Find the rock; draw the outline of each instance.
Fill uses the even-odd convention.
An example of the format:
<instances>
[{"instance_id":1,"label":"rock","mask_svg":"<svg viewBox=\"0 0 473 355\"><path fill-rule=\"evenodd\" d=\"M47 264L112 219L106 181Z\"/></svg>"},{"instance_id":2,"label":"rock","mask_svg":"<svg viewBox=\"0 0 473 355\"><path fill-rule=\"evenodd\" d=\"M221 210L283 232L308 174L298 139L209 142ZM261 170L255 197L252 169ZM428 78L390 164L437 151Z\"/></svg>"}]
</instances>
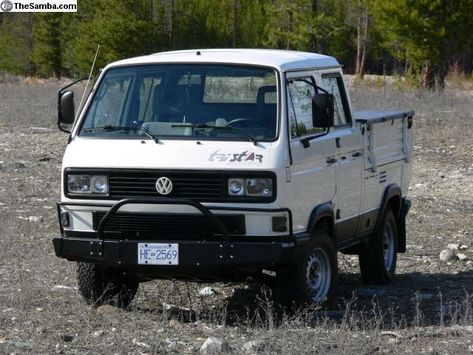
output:
<instances>
[{"instance_id":1,"label":"rock","mask_svg":"<svg viewBox=\"0 0 473 355\"><path fill-rule=\"evenodd\" d=\"M459 250L467 250L468 248L468 246L466 245L460 245Z\"/></svg>"},{"instance_id":2,"label":"rock","mask_svg":"<svg viewBox=\"0 0 473 355\"><path fill-rule=\"evenodd\" d=\"M66 342L70 342L75 338L72 335L66 334L61 334L60 338L61 338L62 341Z\"/></svg>"},{"instance_id":3,"label":"rock","mask_svg":"<svg viewBox=\"0 0 473 355\"><path fill-rule=\"evenodd\" d=\"M462 253L458 253L456 256L460 261L464 261L468 260L468 256L466 254Z\"/></svg>"},{"instance_id":4,"label":"rock","mask_svg":"<svg viewBox=\"0 0 473 355\"><path fill-rule=\"evenodd\" d=\"M201 296L208 296L213 295L218 293L217 290L211 287L205 287L200 290L199 290L198 294Z\"/></svg>"},{"instance_id":5,"label":"rock","mask_svg":"<svg viewBox=\"0 0 473 355\"><path fill-rule=\"evenodd\" d=\"M105 333L104 330L97 330L99 331L95 331L93 334L94 338L95 336L96 338L101 336Z\"/></svg>"},{"instance_id":6,"label":"rock","mask_svg":"<svg viewBox=\"0 0 473 355\"><path fill-rule=\"evenodd\" d=\"M456 243L450 243L447 245L447 249L454 250L458 250L460 246L460 244Z\"/></svg>"},{"instance_id":7,"label":"rock","mask_svg":"<svg viewBox=\"0 0 473 355\"><path fill-rule=\"evenodd\" d=\"M429 300L433 299L434 295L431 293L420 293L419 296L420 299L423 300Z\"/></svg>"},{"instance_id":8,"label":"rock","mask_svg":"<svg viewBox=\"0 0 473 355\"><path fill-rule=\"evenodd\" d=\"M228 343L226 341L213 337L208 337L206 341L203 344L200 349L200 352L204 354L218 354L224 352L229 352L230 350Z\"/></svg>"},{"instance_id":9,"label":"rock","mask_svg":"<svg viewBox=\"0 0 473 355\"><path fill-rule=\"evenodd\" d=\"M55 285L50 289L54 291L59 290L75 290L78 288L76 287L60 285Z\"/></svg>"},{"instance_id":10,"label":"rock","mask_svg":"<svg viewBox=\"0 0 473 355\"><path fill-rule=\"evenodd\" d=\"M441 251L439 255L440 260L444 262L448 262L453 261L456 257L454 253L451 249L445 249Z\"/></svg>"},{"instance_id":11,"label":"rock","mask_svg":"<svg viewBox=\"0 0 473 355\"><path fill-rule=\"evenodd\" d=\"M14 167L18 169L21 169L26 168L26 162L22 161L18 161L14 163Z\"/></svg>"},{"instance_id":12,"label":"rock","mask_svg":"<svg viewBox=\"0 0 473 355\"><path fill-rule=\"evenodd\" d=\"M119 311L117 308L111 305L109 305L105 304L97 308L96 311L98 314L105 315L109 316L117 314Z\"/></svg>"},{"instance_id":13,"label":"rock","mask_svg":"<svg viewBox=\"0 0 473 355\"><path fill-rule=\"evenodd\" d=\"M260 340L251 340L253 341L249 341L244 344L241 349L242 353L249 354L254 354L260 352L264 350L264 341Z\"/></svg>"},{"instance_id":14,"label":"rock","mask_svg":"<svg viewBox=\"0 0 473 355\"><path fill-rule=\"evenodd\" d=\"M133 344L140 347L144 348L148 348L152 347L150 345L143 342L138 341L136 338L133 338L132 341Z\"/></svg>"},{"instance_id":15,"label":"rock","mask_svg":"<svg viewBox=\"0 0 473 355\"><path fill-rule=\"evenodd\" d=\"M177 347L178 343L176 341L172 341L166 340L167 344L167 348L169 349L173 349Z\"/></svg>"},{"instance_id":16,"label":"rock","mask_svg":"<svg viewBox=\"0 0 473 355\"><path fill-rule=\"evenodd\" d=\"M38 161L43 162L47 162L54 159L54 158L50 156L46 156L46 155L38 159Z\"/></svg>"},{"instance_id":17,"label":"rock","mask_svg":"<svg viewBox=\"0 0 473 355\"><path fill-rule=\"evenodd\" d=\"M34 134L39 134L52 133L56 131L50 128L40 127L30 127L31 133Z\"/></svg>"},{"instance_id":18,"label":"rock","mask_svg":"<svg viewBox=\"0 0 473 355\"><path fill-rule=\"evenodd\" d=\"M16 348L28 348L32 349L35 347L35 343L31 341L12 341L11 344Z\"/></svg>"}]
</instances>

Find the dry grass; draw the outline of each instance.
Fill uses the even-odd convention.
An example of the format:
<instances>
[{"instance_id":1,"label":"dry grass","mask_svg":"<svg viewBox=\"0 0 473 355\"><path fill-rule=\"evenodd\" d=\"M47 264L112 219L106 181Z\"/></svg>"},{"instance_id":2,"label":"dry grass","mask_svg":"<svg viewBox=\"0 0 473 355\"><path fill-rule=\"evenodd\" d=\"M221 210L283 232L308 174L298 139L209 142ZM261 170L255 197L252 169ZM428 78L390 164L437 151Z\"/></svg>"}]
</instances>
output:
<instances>
[{"instance_id":1,"label":"dry grass","mask_svg":"<svg viewBox=\"0 0 473 355\"><path fill-rule=\"evenodd\" d=\"M89 308L77 294L74 265L54 256L51 240L58 232L54 202L59 198L60 163L67 136L54 132L37 134L31 127L55 127L56 93L60 83L26 84L6 84L0 85L0 174L2 183L0 190L0 353L164 353L195 353L208 336L215 336L226 340L237 353L242 352L242 345L251 339L260 341L257 353L371 354L376 353L467 353L473 346L472 276L471 263L455 261L449 265L438 261L438 254L449 243L465 244L469 247L464 253L472 260L473 165L472 149L473 115L472 92L453 90L440 94L405 90L394 84L385 89L364 83L355 85L352 92L355 107L394 108L411 108L417 111L415 122L417 129L416 158L410 194L414 203L408 222L408 252L400 257L397 277L391 285L381 288L361 285L356 260L343 256L340 267L339 298L334 309L326 313L311 309L288 313L279 309L277 291L254 280L239 284L215 284L217 294L210 296L199 296L200 284L170 281L154 281L142 285L130 309L125 311L109 307Z\"/></svg>"}]
</instances>

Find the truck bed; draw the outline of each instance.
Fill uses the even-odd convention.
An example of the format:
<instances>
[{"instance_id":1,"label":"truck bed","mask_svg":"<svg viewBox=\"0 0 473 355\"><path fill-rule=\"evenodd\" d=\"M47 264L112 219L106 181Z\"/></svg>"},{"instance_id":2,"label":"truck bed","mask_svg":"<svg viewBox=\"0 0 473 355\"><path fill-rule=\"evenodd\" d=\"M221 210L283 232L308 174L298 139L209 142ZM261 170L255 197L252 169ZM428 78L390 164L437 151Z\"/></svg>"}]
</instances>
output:
<instances>
[{"instance_id":1,"label":"truck bed","mask_svg":"<svg viewBox=\"0 0 473 355\"><path fill-rule=\"evenodd\" d=\"M370 169L377 172L378 167L398 161L405 160L407 163L411 158L413 151L413 119L414 111L402 110L365 110L361 111L354 111L354 118L360 125L362 131L366 138L364 141L365 170Z\"/></svg>"}]
</instances>

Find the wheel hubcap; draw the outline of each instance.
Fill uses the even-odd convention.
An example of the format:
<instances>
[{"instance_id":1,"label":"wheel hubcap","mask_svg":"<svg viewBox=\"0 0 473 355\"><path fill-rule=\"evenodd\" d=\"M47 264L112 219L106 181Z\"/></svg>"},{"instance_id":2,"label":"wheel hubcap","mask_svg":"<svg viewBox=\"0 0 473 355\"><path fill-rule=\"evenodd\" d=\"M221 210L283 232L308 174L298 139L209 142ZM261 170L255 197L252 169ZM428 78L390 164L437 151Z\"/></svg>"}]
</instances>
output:
<instances>
[{"instance_id":1,"label":"wheel hubcap","mask_svg":"<svg viewBox=\"0 0 473 355\"><path fill-rule=\"evenodd\" d=\"M306 268L306 280L308 288L308 292L311 299L316 303L320 303L326 300L330 288L331 276L332 278L329 258L326 252L319 248L315 248L310 256L309 256Z\"/></svg>"},{"instance_id":2,"label":"wheel hubcap","mask_svg":"<svg viewBox=\"0 0 473 355\"><path fill-rule=\"evenodd\" d=\"M387 223L384 228L383 238L384 260L384 264L387 271L391 270L393 265L394 259L394 235L393 230L390 224L388 223Z\"/></svg>"}]
</instances>

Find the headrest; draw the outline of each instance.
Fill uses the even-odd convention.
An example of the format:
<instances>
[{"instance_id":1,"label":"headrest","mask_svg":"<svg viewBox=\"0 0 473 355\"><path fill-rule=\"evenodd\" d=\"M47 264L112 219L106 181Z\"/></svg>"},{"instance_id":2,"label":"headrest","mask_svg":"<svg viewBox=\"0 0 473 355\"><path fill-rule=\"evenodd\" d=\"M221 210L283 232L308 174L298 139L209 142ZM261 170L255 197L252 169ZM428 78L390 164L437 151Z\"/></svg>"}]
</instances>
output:
<instances>
[{"instance_id":1,"label":"headrest","mask_svg":"<svg viewBox=\"0 0 473 355\"><path fill-rule=\"evenodd\" d=\"M266 102L266 94L269 93L276 93L277 91L276 86L271 86L267 85L269 86L263 86L258 89L256 102L257 106L262 107L269 104L275 104L272 102Z\"/></svg>"}]
</instances>

